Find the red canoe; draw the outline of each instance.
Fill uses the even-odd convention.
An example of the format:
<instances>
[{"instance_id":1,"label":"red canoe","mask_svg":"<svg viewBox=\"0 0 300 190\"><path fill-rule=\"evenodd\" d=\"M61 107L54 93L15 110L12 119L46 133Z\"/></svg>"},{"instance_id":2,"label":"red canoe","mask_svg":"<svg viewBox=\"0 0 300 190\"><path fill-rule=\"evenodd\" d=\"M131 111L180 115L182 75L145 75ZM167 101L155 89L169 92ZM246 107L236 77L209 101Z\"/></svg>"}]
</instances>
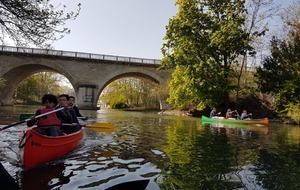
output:
<instances>
[{"instance_id":1,"label":"red canoe","mask_svg":"<svg viewBox=\"0 0 300 190\"><path fill-rule=\"evenodd\" d=\"M33 128L29 128L25 133L21 135L20 144L20 152L21 160L25 169L29 169L34 167L42 163L48 162L63 156L70 152L79 146L79 145L83 139L85 131L83 127L80 131L67 135L54 137L48 136L43 135L33 130Z\"/></svg>"}]
</instances>

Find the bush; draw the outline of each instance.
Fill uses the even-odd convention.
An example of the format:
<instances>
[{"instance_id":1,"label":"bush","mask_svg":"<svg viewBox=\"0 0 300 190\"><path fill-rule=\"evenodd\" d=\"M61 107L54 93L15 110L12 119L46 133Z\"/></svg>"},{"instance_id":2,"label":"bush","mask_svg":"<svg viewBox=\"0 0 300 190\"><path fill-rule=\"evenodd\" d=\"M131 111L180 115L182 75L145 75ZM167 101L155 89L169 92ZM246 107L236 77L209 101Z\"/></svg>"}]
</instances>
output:
<instances>
[{"instance_id":1,"label":"bush","mask_svg":"<svg viewBox=\"0 0 300 190\"><path fill-rule=\"evenodd\" d=\"M287 115L287 116L299 124L300 120L300 104L290 104L286 107Z\"/></svg>"}]
</instances>

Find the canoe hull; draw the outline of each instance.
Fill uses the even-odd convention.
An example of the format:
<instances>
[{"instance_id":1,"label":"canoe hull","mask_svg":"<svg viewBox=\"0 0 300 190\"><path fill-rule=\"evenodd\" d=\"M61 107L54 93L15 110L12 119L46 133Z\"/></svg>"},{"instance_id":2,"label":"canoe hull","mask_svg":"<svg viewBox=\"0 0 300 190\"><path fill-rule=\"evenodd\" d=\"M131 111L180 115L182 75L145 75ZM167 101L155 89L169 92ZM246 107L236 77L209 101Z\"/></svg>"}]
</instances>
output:
<instances>
[{"instance_id":1,"label":"canoe hull","mask_svg":"<svg viewBox=\"0 0 300 190\"><path fill-rule=\"evenodd\" d=\"M60 136L56 137L46 136L39 133L33 130L33 128L29 128L23 135L20 140L20 155L23 166L26 170L34 167L40 164L51 161L63 156L68 153L77 148L83 139L85 133L84 128L76 132L69 135Z\"/></svg>"},{"instance_id":2,"label":"canoe hull","mask_svg":"<svg viewBox=\"0 0 300 190\"><path fill-rule=\"evenodd\" d=\"M202 116L202 123L223 123L227 124L225 123L232 124L255 124L268 125L269 123L269 122L268 118L257 119L245 120L230 119L218 118L213 118Z\"/></svg>"}]
</instances>

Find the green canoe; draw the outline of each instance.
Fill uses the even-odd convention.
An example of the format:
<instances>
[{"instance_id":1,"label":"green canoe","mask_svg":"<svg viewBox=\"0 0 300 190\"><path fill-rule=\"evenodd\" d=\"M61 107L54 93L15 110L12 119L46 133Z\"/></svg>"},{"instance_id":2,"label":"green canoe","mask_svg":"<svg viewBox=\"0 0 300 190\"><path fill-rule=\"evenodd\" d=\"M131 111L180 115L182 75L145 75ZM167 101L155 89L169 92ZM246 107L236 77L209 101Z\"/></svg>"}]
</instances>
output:
<instances>
[{"instance_id":1,"label":"green canoe","mask_svg":"<svg viewBox=\"0 0 300 190\"><path fill-rule=\"evenodd\" d=\"M25 120L29 118L34 115L36 114L33 113L24 113L20 114L19 120L21 120L19 121Z\"/></svg>"},{"instance_id":2,"label":"green canoe","mask_svg":"<svg viewBox=\"0 0 300 190\"><path fill-rule=\"evenodd\" d=\"M256 119L249 119L244 120L234 119L226 119L223 117L209 118L211 117L202 116L202 123L225 123L232 124L230 123L239 124L255 124L268 125L269 123L269 122L268 118Z\"/></svg>"}]
</instances>

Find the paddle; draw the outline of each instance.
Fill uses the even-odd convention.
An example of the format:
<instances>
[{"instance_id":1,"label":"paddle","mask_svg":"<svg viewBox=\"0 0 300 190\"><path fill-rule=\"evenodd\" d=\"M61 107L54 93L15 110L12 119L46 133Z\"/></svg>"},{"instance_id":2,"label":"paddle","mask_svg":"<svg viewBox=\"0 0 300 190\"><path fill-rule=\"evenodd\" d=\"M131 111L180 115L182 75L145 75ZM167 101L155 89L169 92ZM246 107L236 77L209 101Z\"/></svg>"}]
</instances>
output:
<instances>
[{"instance_id":1,"label":"paddle","mask_svg":"<svg viewBox=\"0 0 300 190\"><path fill-rule=\"evenodd\" d=\"M0 132L1 131L8 128L24 123L31 120L30 118L23 120L9 125L2 128L0 128ZM48 114L54 113L58 111L65 109L62 107L63 108L59 108L49 112L45 113L35 116L35 118L39 118L44 116L46 115L50 115Z\"/></svg>"},{"instance_id":2,"label":"paddle","mask_svg":"<svg viewBox=\"0 0 300 190\"><path fill-rule=\"evenodd\" d=\"M19 186L18 185L15 181L14 179L4 167L0 162L0 184L1 188L15 190L20 190Z\"/></svg>"},{"instance_id":3,"label":"paddle","mask_svg":"<svg viewBox=\"0 0 300 190\"><path fill-rule=\"evenodd\" d=\"M82 117L77 117L77 119L87 120L89 118L86 116L80 116Z\"/></svg>"},{"instance_id":4,"label":"paddle","mask_svg":"<svg viewBox=\"0 0 300 190\"><path fill-rule=\"evenodd\" d=\"M99 123L95 122L97 123L93 123L91 124L85 125L85 127L90 128L96 131L101 132L110 132L114 131L115 127L113 124L109 123Z\"/></svg>"},{"instance_id":5,"label":"paddle","mask_svg":"<svg viewBox=\"0 0 300 190\"><path fill-rule=\"evenodd\" d=\"M23 120L27 119L34 115L34 113L24 113L20 114L20 118L19 116L21 122L22 119ZM89 118L87 117L77 117L77 119L87 120Z\"/></svg>"},{"instance_id":6,"label":"paddle","mask_svg":"<svg viewBox=\"0 0 300 190\"><path fill-rule=\"evenodd\" d=\"M114 131L115 127L113 124L107 123L94 123L86 125L81 125L87 128L91 128L95 131L100 132L110 132ZM22 117L22 120L27 119L33 115L35 114L32 113L22 113L24 114L20 114L20 121ZM78 117L76 118L85 120L88 118L86 117ZM69 124L61 124L64 125L71 125Z\"/></svg>"},{"instance_id":7,"label":"paddle","mask_svg":"<svg viewBox=\"0 0 300 190\"><path fill-rule=\"evenodd\" d=\"M82 124L80 125L83 127L90 128L95 131L100 132L113 132L115 128L115 126L113 124L109 123L96 123L98 122L86 125ZM72 124L63 123L60 125L65 126L71 126Z\"/></svg>"},{"instance_id":8,"label":"paddle","mask_svg":"<svg viewBox=\"0 0 300 190\"><path fill-rule=\"evenodd\" d=\"M237 115L237 119L240 119L240 115L239 114L236 109L235 111Z\"/></svg>"}]
</instances>

